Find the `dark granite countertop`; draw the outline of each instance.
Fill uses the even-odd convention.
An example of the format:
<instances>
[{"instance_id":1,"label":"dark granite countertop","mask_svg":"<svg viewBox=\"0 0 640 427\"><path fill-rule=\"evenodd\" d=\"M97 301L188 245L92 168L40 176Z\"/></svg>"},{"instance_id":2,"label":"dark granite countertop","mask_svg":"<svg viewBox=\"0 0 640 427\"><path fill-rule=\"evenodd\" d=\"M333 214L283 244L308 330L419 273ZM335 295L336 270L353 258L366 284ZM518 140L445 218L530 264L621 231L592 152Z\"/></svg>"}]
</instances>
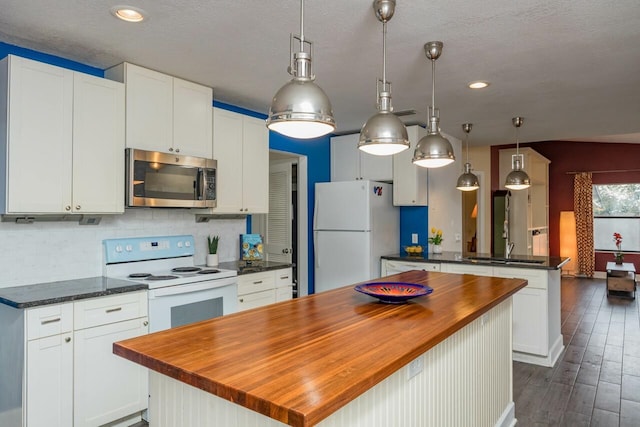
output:
<instances>
[{"instance_id":1,"label":"dark granite countertop","mask_svg":"<svg viewBox=\"0 0 640 427\"><path fill-rule=\"evenodd\" d=\"M230 261L228 262L221 262L219 265L220 268L225 269L236 270L239 275L255 273L272 270L283 269L293 267L293 264L280 262L266 261L255 261L251 262L243 261Z\"/></svg>"},{"instance_id":2,"label":"dark granite countertop","mask_svg":"<svg viewBox=\"0 0 640 427\"><path fill-rule=\"evenodd\" d=\"M62 303L77 300L148 289L147 285L123 280L104 277L96 277L61 281L13 287L5 288L0 288L0 303L20 309L44 305Z\"/></svg>"},{"instance_id":3,"label":"dark granite countertop","mask_svg":"<svg viewBox=\"0 0 640 427\"><path fill-rule=\"evenodd\" d=\"M501 255L494 255L482 253L472 254L463 254L459 252L444 252L441 254L428 253L426 252L419 256L407 255L404 253L387 255L380 257L383 259L412 262L452 263L456 263L478 265L488 265L505 266L518 268L535 269L556 270L561 268L571 258L548 256L550 257L534 256L512 255L508 261Z\"/></svg>"}]
</instances>

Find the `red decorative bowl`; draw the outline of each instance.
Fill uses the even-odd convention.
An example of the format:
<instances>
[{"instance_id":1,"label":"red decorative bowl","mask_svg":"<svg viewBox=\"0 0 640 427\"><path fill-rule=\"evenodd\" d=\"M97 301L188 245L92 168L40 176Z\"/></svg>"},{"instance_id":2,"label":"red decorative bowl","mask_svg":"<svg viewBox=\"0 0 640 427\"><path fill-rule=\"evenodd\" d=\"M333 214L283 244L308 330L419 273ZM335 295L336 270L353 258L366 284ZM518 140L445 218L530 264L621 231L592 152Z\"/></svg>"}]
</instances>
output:
<instances>
[{"instance_id":1,"label":"red decorative bowl","mask_svg":"<svg viewBox=\"0 0 640 427\"><path fill-rule=\"evenodd\" d=\"M408 300L417 297L427 295L433 292L432 288L428 286L414 283L394 282L376 282L356 285L354 289L359 292L378 298L382 303L397 304L403 304Z\"/></svg>"}]
</instances>

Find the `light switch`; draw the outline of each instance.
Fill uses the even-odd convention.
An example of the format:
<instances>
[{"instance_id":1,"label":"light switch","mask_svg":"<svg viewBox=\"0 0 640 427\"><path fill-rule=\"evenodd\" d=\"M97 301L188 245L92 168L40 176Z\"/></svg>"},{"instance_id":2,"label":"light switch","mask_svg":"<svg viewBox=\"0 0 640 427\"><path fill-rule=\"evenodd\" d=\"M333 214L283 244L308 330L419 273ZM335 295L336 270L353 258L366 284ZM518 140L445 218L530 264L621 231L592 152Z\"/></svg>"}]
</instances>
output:
<instances>
[{"instance_id":1,"label":"light switch","mask_svg":"<svg viewBox=\"0 0 640 427\"><path fill-rule=\"evenodd\" d=\"M417 244L418 242L418 234L416 233L412 233L411 238L412 244Z\"/></svg>"},{"instance_id":2,"label":"light switch","mask_svg":"<svg viewBox=\"0 0 640 427\"><path fill-rule=\"evenodd\" d=\"M461 240L461 234L459 233L455 233L455 240L456 242L460 242Z\"/></svg>"}]
</instances>

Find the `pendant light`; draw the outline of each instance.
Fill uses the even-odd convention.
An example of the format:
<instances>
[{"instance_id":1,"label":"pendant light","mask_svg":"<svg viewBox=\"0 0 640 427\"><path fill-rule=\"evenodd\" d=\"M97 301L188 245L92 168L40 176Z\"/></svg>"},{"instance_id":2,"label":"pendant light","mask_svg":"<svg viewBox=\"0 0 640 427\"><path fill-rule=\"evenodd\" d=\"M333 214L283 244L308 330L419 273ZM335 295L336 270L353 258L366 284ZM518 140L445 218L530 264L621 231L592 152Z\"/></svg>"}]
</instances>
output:
<instances>
[{"instance_id":1,"label":"pendant light","mask_svg":"<svg viewBox=\"0 0 640 427\"><path fill-rule=\"evenodd\" d=\"M465 133L466 153L466 162L464 165L464 173L458 178L456 188L462 191L473 191L479 189L479 184L478 177L471 172L471 165L469 161L468 137L473 125L470 123L466 123L461 126Z\"/></svg>"},{"instance_id":2,"label":"pendant light","mask_svg":"<svg viewBox=\"0 0 640 427\"><path fill-rule=\"evenodd\" d=\"M522 169L523 163L523 155L519 154L518 128L523 124L523 117L514 117L512 120L513 125L516 129L516 154L512 156L512 170L506 177L505 187L511 190L521 190L530 187L530 179L527 173Z\"/></svg>"},{"instance_id":3,"label":"pendant light","mask_svg":"<svg viewBox=\"0 0 640 427\"><path fill-rule=\"evenodd\" d=\"M334 131L336 127L331 104L327 96L321 88L314 83L315 78L312 67L313 43L304 37L304 0L301 0L300 17L300 36L290 34L290 64L287 71L293 76L292 80L279 89L273 98L266 123L269 129L293 138L307 139L319 137ZM294 53L294 43L299 42L299 50Z\"/></svg>"},{"instance_id":4,"label":"pendant light","mask_svg":"<svg viewBox=\"0 0 640 427\"><path fill-rule=\"evenodd\" d=\"M398 117L392 113L391 94L391 83L386 80L386 24L394 15L396 0L374 0L373 6L376 17L383 25L383 55L382 78L377 80L377 103L378 113L369 118L361 129L358 148L367 153L377 155L392 155L408 149L410 144L406 127Z\"/></svg>"},{"instance_id":5,"label":"pendant light","mask_svg":"<svg viewBox=\"0 0 640 427\"><path fill-rule=\"evenodd\" d=\"M425 54L432 63L432 104L429 110L429 115L428 134L419 140L414 153L413 163L422 167L435 168L444 166L454 162L455 158L452 145L447 139L440 134L439 123L439 113L435 106L435 62L440 56L442 52L443 43L439 41L434 41L424 44Z\"/></svg>"}]
</instances>

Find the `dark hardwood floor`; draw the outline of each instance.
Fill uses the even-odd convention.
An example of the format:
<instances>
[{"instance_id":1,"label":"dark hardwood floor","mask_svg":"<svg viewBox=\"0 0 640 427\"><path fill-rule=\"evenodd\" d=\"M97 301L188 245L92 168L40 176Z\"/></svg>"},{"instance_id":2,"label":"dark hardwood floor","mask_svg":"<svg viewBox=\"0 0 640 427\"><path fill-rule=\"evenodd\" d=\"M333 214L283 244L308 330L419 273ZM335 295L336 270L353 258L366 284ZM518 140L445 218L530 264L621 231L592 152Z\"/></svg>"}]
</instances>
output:
<instances>
[{"instance_id":1,"label":"dark hardwood floor","mask_svg":"<svg viewBox=\"0 0 640 427\"><path fill-rule=\"evenodd\" d=\"M640 426L640 331L639 308L637 300L615 296L607 297L605 279L594 279L563 278L561 295L562 307L562 333L564 338L565 350L553 368L546 368L514 361L514 390L515 412L519 427L534 426Z\"/></svg>"}]
</instances>

